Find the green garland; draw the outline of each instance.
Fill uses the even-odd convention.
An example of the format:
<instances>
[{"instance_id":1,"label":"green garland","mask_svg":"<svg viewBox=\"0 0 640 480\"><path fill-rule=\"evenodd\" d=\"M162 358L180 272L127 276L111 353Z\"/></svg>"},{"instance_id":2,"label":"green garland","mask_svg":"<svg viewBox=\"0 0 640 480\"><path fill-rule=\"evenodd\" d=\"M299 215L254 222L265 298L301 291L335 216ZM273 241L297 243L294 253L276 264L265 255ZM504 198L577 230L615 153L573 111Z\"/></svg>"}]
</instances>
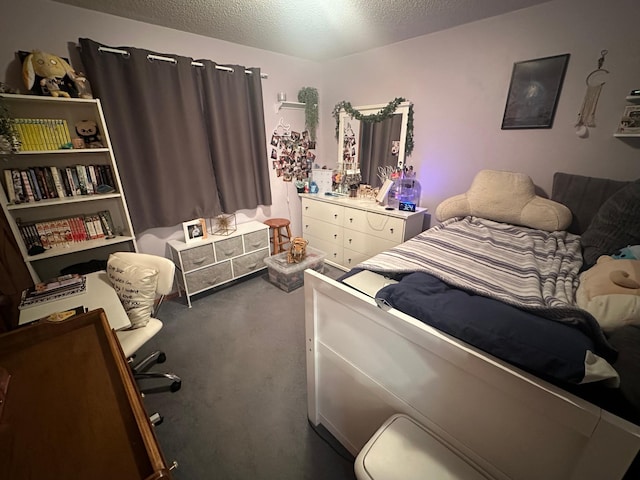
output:
<instances>
[{"instance_id":1,"label":"green garland","mask_svg":"<svg viewBox=\"0 0 640 480\"><path fill-rule=\"evenodd\" d=\"M364 115L353 107L350 102L344 100L335 105L332 114L336 122L335 132L337 140L339 137L339 125L340 113L343 109L352 119L373 123L385 120L393 114L401 103L407 101L405 98L397 97L377 113L368 115ZM406 156L410 156L414 147L413 124L413 116L414 112L412 103L410 102L407 120L407 129L405 147L405 152Z\"/></svg>"},{"instance_id":2,"label":"green garland","mask_svg":"<svg viewBox=\"0 0 640 480\"><path fill-rule=\"evenodd\" d=\"M316 139L316 131L319 117L318 112L318 92L316 88L312 87L303 87L298 93L298 101L305 104L305 125L309 133L311 141Z\"/></svg>"}]
</instances>

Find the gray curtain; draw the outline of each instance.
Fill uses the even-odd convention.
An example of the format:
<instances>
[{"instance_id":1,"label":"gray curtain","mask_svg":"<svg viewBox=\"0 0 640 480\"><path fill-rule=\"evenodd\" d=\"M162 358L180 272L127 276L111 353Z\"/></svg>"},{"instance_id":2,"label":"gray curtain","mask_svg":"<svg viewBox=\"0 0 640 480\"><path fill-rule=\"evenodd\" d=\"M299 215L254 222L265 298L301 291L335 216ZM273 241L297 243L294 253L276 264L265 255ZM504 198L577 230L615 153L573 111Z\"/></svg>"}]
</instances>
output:
<instances>
[{"instance_id":1,"label":"gray curtain","mask_svg":"<svg viewBox=\"0 0 640 480\"><path fill-rule=\"evenodd\" d=\"M267 157L260 69L250 69L251 74L245 74L245 67L236 65L228 66L232 71L217 69L215 63L208 60L198 60L205 65L202 71L202 80L204 111L210 145L213 168L218 175L218 189L222 208L225 213L231 213L241 209L254 208L258 205L271 205L271 195Z\"/></svg>"},{"instance_id":2,"label":"gray curtain","mask_svg":"<svg viewBox=\"0 0 640 480\"><path fill-rule=\"evenodd\" d=\"M193 67L191 58L163 54L130 47L114 47L130 53L126 55L98 51L100 44L89 39L79 39L82 59L95 96L101 100L134 228L138 233L152 227L169 227L194 218L214 216L223 212L232 213L240 203L244 209L272 203L266 172L267 188L239 203L234 197L222 197L222 190L229 191L226 185L233 178L233 192L254 192L257 181L253 176L257 170L243 171L238 165L246 165L246 160L238 161L236 154L222 157L210 147L219 143L229 144L250 143L255 146L250 151L266 165L266 147L260 76L244 74L244 67L237 67L234 72L242 72L241 78L245 79L245 92L251 88L258 88L259 93L251 96L261 98L254 125L238 127L246 136L229 135L225 121L248 109L247 103L225 105L226 114L212 116L209 112L218 108L203 86L214 78L207 68ZM170 56L175 62L148 59L148 55ZM220 89L214 95L225 95L226 90ZM232 89L230 95L236 99L239 95Z\"/></svg>"},{"instance_id":3,"label":"gray curtain","mask_svg":"<svg viewBox=\"0 0 640 480\"><path fill-rule=\"evenodd\" d=\"M363 182L370 185L375 188L382 185L378 176L378 167L383 166L397 166L398 156L392 154L392 141L399 141L400 137L402 122L402 115L397 114L380 122L360 122L360 169Z\"/></svg>"}]
</instances>

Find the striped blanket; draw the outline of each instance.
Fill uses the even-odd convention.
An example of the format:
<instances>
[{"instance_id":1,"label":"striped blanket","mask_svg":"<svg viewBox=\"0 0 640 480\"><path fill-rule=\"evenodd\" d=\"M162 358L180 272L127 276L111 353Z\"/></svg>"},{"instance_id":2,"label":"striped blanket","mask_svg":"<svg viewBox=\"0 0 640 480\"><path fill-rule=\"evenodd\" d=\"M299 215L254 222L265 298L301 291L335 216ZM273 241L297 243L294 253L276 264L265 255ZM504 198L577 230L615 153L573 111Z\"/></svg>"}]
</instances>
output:
<instances>
[{"instance_id":1,"label":"striped blanket","mask_svg":"<svg viewBox=\"0 0 640 480\"><path fill-rule=\"evenodd\" d=\"M450 219L389 250L379 254L358 265L357 267L383 273L404 273L420 271L428 273L452 286L494 299L546 318L576 325L595 341L604 346L608 344L598 324L592 316L575 305L575 292L579 283L578 276L582 261L580 237L564 231L547 232L493 221L472 216Z\"/></svg>"}]
</instances>

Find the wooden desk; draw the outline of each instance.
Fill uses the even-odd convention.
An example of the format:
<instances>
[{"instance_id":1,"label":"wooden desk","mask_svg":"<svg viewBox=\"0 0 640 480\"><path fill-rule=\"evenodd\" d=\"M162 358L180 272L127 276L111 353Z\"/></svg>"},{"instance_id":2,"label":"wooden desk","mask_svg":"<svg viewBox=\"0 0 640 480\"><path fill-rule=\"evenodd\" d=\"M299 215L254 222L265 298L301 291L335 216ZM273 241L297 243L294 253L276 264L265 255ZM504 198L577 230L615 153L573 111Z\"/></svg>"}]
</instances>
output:
<instances>
[{"instance_id":1,"label":"wooden desk","mask_svg":"<svg viewBox=\"0 0 640 480\"><path fill-rule=\"evenodd\" d=\"M86 289L84 293L26 308L20 311L18 325L24 325L52 313L63 311L82 305L89 310L101 308L105 311L111 327L116 330L127 328L132 325L118 297L109 280L106 272L100 271L86 275Z\"/></svg>"},{"instance_id":2,"label":"wooden desk","mask_svg":"<svg viewBox=\"0 0 640 480\"><path fill-rule=\"evenodd\" d=\"M0 364L11 376L0 419L0 478L13 480L32 479L99 480L128 479L167 479L171 478L129 367L103 310L99 309L58 323L40 322L0 335Z\"/></svg>"}]
</instances>

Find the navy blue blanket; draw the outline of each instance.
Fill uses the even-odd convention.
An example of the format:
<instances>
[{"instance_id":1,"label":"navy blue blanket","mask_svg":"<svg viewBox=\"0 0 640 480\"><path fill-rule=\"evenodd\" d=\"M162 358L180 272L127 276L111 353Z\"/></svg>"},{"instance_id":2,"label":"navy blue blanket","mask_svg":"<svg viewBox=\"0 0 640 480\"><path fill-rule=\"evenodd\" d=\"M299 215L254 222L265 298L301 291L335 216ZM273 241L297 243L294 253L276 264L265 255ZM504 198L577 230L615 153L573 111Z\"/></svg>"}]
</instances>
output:
<instances>
[{"instance_id":1,"label":"navy blue blanket","mask_svg":"<svg viewBox=\"0 0 640 480\"><path fill-rule=\"evenodd\" d=\"M616 371L601 357L602 353L592 339L574 326L546 319L496 300L452 287L441 280L425 272L414 272L404 276L399 283L387 286L378 292L376 299L381 299L394 308L507 362L544 378L577 384L608 379L613 386L619 381Z\"/></svg>"}]
</instances>

